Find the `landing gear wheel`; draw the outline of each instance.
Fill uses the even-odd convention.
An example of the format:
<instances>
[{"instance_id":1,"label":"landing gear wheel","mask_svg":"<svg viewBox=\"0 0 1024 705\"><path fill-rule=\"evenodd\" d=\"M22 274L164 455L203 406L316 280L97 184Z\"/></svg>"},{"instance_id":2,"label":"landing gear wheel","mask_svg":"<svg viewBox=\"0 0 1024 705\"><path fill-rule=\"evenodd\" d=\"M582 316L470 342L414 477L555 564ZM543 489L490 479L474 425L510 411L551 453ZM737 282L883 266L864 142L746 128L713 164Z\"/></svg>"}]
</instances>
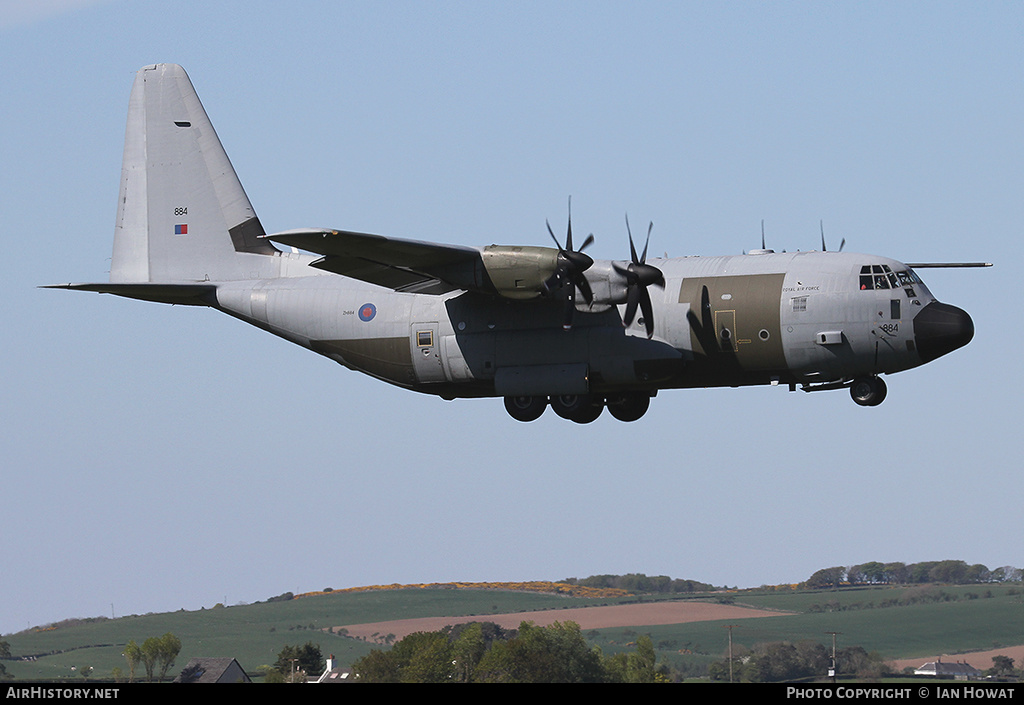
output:
<instances>
[{"instance_id":1,"label":"landing gear wheel","mask_svg":"<svg viewBox=\"0 0 1024 705\"><path fill-rule=\"evenodd\" d=\"M588 423L596 419L600 414L603 407L603 402L601 398L587 394L585 395L567 395L551 396L550 403L552 408L560 417L580 423Z\"/></svg>"},{"instance_id":2,"label":"landing gear wheel","mask_svg":"<svg viewBox=\"0 0 1024 705\"><path fill-rule=\"evenodd\" d=\"M886 396L887 392L887 388L885 383L880 377L863 377L855 380L850 388L851 396L856 404L863 406L876 406L882 403Z\"/></svg>"},{"instance_id":3,"label":"landing gear wheel","mask_svg":"<svg viewBox=\"0 0 1024 705\"><path fill-rule=\"evenodd\" d=\"M528 422L533 421L540 417L547 407L547 401L546 397L540 396L505 396L504 401L506 411L515 419L522 422Z\"/></svg>"},{"instance_id":4,"label":"landing gear wheel","mask_svg":"<svg viewBox=\"0 0 1024 705\"><path fill-rule=\"evenodd\" d=\"M612 416L620 421L629 422L639 420L649 408L651 396L646 393L627 393L607 398L608 409Z\"/></svg>"},{"instance_id":5,"label":"landing gear wheel","mask_svg":"<svg viewBox=\"0 0 1024 705\"><path fill-rule=\"evenodd\" d=\"M584 424L593 422L600 416L604 409L603 399L598 397L593 399L589 405L584 405L573 414L570 418L573 422Z\"/></svg>"}]
</instances>

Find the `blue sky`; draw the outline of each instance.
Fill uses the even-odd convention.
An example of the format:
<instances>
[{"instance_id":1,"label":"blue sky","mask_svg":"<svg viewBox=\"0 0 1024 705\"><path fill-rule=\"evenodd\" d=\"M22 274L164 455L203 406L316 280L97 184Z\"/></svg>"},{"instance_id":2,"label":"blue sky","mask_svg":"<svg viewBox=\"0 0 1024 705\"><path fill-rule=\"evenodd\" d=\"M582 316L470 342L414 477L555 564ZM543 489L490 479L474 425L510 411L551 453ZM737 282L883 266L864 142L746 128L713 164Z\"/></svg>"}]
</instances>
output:
<instances>
[{"instance_id":1,"label":"blue sky","mask_svg":"<svg viewBox=\"0 0 1024 705\"><path fill-rule=\"evenodd\" d=\"M819 568L874 560L911 562L954 558L990 566L1024 565L1020 527L1021 311L1017 294L1024 223L1024 6L1017 2L751 2L233 3L111 1L0 5L3 239L12 264L2 282L3 512L0 633L70 617L137 613L256 601L279 593L394 582L554 579L639 571L742 587L803 580ZM548 244L546 218L560 231L570 195L576 232L595 234L594 257L627 257L623 217L655 223L651 249L660 255L735 254L759 246L762 218L770 248L817 249L822 220L830 245L912 261L987 260L993 269L924 272L935 296L970 311L978 331L971 345L924 367L888 378L889 397L878 409L857 408L846 393L792 394L780 387L662 392L642 422L574 425L547 415L531 425L513 422L497 399L448 402L391 388L213 311L42 289L38 285L107 278L128 95L137 68L163 60L185 65L266 229L325 226L460 244Z\"/></svg>"}]
</instances>

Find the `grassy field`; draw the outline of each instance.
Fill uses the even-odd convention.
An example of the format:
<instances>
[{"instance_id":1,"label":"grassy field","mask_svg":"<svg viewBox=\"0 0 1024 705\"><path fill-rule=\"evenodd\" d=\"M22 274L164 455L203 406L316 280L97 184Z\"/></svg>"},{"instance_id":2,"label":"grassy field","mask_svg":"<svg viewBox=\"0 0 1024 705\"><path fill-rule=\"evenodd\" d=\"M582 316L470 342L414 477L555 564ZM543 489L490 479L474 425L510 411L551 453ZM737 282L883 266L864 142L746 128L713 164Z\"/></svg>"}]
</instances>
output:
<instances>
[{"instance_id":1,"label":"grassy field","mask_svg":"<svg viewBox=\"0 0 1024 705\"><path fill-rule=\"evenodd\" d=\"M37 655L36 661L4 661L8 673L19 679L74 678L82 666L93 666L93 678L108 678L115 667L127 668L122 654L124 645L133 638L140 645L146 638L172 632L182 640L182 649L171 672L177 674L192 656L232 656L249 672L261 665L274 663L284 645L318 644L324 656L332 654L346 664L379 646L335 635L324 630L338 625L428 616L480 615L615 603L614 599L598 600L532 593L490 590L408 589L348 593L338 592L286 601L100 620L42 631L32 630L4 636L14 656Z\"/></svg>"},{"instance_id":2,"label":"grassy field","mask_svg":"<svg viewBox=\"0 0 1024 705\"><path fill-rule=\"evenodd\" d=\"M761 642L813 640L831 646L832 632L837 632L837 647L860 646L887 659L919 657L923 660L941 654L963 653L1024 644L1024 592L1020 588L972 586L914 586L775 593L744 592L733 595L736 604L795 613L781 617L736 621L732 631L733 644L751 647ZM686 669L722 658L727 652L729 634L724 623L706 622L638 628L633 630L612 629L587 632L589 639L607 653L626 647L638 633L650 634L663 660Z\"/></svg>"},{"instance_id":3,"label":"grassy field","mask_svg":"<svg viewBox=\"0 0 1024 705\"><path fill-rule=\"evenodd\" d=\"M114 668L126 669L121 655L125 642L173 632L182 640L182 650L170 673L178 673L192 656L233 656L249 671L273 662L284 645L318 644L324 656L333 654L344 664L380 646L324 631L339 625L417 617L491 614L628 602L637 598L597 600L505 591L433 589L404 589L356 593L334 593L278 602L101 620L43 631L28 631L4 636L14 656L38 655L35 661L4 661L9 673L19 679L74 678L82 666L93 666L93 678L109 678ZM751 647L759 642L812 639L831 645L831 632L838 632L838 646L859 646L888 658L913 657L981 650L1024 643L1024 601L1021 588L998 586L953 586L886 587L829 591L746 591L704 599L729 599L740 605L794 613L768 619L738 619L733 630L733 643ZM659 658L687 671L699 670L724 655L729 634L724 622L587 630L586 637L606 653L631 648L637 634L650 634L659 652Z\"/></svg>"}]
</instances>

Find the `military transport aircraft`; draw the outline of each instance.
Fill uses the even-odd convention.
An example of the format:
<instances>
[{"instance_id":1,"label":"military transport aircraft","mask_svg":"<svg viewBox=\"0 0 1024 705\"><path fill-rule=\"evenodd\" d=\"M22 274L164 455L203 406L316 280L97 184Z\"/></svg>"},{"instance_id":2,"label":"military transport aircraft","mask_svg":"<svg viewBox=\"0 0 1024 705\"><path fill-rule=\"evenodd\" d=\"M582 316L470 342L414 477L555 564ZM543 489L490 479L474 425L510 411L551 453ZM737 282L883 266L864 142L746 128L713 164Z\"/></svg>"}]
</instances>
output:
<instances>
[{"instance_id":1,"label":"military transport aircraft","mask_svg":"<svg viewBox=\"0 0 1024 705\"><path fill-rule=\"evenodd\" d=\"M856 404L873 407L887 395L881 376L922 365L970 342L974 332L972 319L961 309L936 301L913 268L925 266L988 266L984 263L906 265L889 258L825 250L789 253L760 249L736 256L646 259L651 229L639 256L627 223L630 260L598 261L583 253L593 237L574 247L571 218L563 244L547 226L555 247L492 245L480 248L437 244L330 229L299 229L266 235L184 70L175 64L156 64L139 69L131 92L109 283L67 284L56 287L113 294L147 301L212 307L383 381L445 399L502 396L509 415L520 421L534 421L550 406L558 416L583 424L594 420L605 410L624 422L641 418L659 389L780 384L809 391L848 388Z\"/></svg>"}]
</instances>

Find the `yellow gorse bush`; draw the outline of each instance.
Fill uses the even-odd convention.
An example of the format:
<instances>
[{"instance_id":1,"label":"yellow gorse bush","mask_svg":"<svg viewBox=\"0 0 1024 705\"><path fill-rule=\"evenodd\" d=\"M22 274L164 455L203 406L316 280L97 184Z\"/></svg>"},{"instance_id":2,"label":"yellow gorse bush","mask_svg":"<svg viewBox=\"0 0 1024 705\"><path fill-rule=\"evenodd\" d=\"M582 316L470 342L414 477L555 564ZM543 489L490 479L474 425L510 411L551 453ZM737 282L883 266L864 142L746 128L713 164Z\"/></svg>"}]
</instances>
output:
<instances>
[{"instance_id":1,"label":"yellow gorse bush","mask_svg":"<svg viewBox=\"0 0 1024 705\"><path fill-rule=\"evenodd\" d=\"M628 596L632 594L624 590L612 588L596 588L546 581L527 581L523 582L456 582L405 584L375 585L310 592L294 595L298 598L337 593L409 589L459 589L500 590L534 592L588 598L611 598Z\"/></svg>"}]
</instances>

